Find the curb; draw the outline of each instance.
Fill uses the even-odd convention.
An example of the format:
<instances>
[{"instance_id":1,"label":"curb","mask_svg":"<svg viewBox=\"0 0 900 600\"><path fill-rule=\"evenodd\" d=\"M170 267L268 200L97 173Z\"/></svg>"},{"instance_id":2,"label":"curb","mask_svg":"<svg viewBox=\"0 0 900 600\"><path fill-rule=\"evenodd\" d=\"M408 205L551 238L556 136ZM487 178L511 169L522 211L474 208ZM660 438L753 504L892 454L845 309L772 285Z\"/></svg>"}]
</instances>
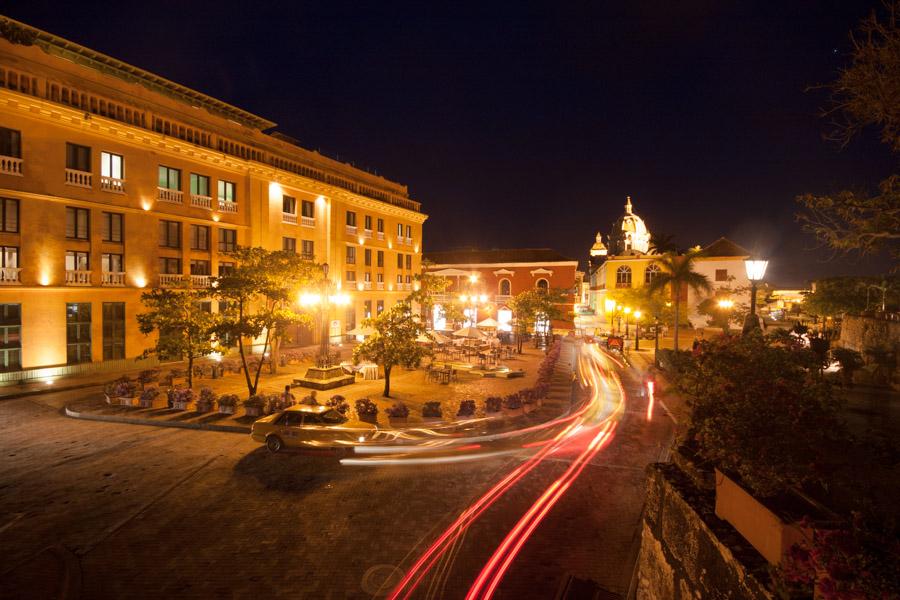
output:
<instances>
[{"instance_id":1,"label":"curb","mask_svg":"<svg viewBox=\"0 0 900 600\"><path fill-rule=\"evenodd\" d=\"M70 418L106 422L163 427L231 433L250 434L251 427L221 425L198 423L191 423L132 418L124 417L113 415L99 415L74 411L67 406L65 408L65 415Z\"/></svg>"},{"instance_id":2,"label":"curb","mask_svg":"<svg viewBox=\"0 0 900 600\"><path fill-rule=\"evenodd\" d=\"M0 393L0 401L17 399L27 397L51 393L68 391L97 386L102 386L107 382L89 382L91 383L72 384L74 385L48 387L36 390L29 390L4 394Z\"/></svg>"}]
</instances>

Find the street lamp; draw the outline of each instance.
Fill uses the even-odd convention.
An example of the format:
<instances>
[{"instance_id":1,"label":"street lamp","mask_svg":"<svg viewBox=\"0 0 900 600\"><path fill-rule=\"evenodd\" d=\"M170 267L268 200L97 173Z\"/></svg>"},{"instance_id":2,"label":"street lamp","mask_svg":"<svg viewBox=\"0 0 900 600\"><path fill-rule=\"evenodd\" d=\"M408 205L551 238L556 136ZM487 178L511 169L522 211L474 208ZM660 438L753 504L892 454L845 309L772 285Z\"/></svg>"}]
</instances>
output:
<instances>
[{"instance_id":1,"label":"street lamp","mask_svg":"<svg viewBox=\"0 0 900 600\"><path fill-rule=\"evenodd\" d=\"M624 307L623 311L625 315L625 321L626 327L625 336L626 340L629 336L629 325L628 316L631 314L632 310L631 308L626 306L627 307Z\"/></svg>"},{"instance_id":2,"label":"street lamp","mask_svg":"<svg viewBox=\"0 0 900 600\"><path fill-rule=\"evenodd\" d=\"M323 278L319 284L319 292L300 294L299 303L306 308L317 307L322 330L319 355L317 359L317 367L322 368L330 367L329 338L329 316L333 307L338 306L347 306L351 300L347 294L337 293L334 283L328 277L328 264L323 264Z\"/></svg>"},{"instance_id":3,"label":"street lamp","mask_svg":"<svg viewBox=\"0 0 900 600\"><path fill-rule=\"evenodd\" d=\"M750 311L745 321L743 329L744 334L748 333L751 329L759 329L759 323L756 314L756 295L758 282L764 278L765 272L769 261L748 259L745 263L746 274L751 283L751 298Z\"/></svg>"},{"instance_id":4,"label":"street lamp","mask_svg":"<svg viewBox=\"0 0 900 600\"><path fill-rule=\"evenodd\" d=\"M635 351L639 351L640 329L640 320L643 313L639 309L634 311L635 326Z\"/></svg>"}]
</instances>

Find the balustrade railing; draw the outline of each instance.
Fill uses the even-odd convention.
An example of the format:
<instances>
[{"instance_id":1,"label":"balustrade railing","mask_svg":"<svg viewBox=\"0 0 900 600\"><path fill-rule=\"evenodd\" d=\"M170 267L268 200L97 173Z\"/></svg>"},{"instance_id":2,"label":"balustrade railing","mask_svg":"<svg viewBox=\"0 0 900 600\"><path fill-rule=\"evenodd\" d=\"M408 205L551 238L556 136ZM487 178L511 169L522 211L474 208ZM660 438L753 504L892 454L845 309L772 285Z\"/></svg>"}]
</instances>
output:
<instances>
[{"instance_id":1,"label":"balustrade railing","mask_svg":"<svg viewBox=\"0 0 900 600\"><path fill-rule=\"evenodd\" d=\"M102 272L101 285L106 286L125 286L125 272Z\"/></svg>"},{"instance_id":2,"label":"balustrade railing","mask_svg":"<svg viewBox=\"0 0 900 600\"><path fill-rule=\"evenodd\" d=\"M65 184L79 187L92 188L92 172L83 171L66 168L65 171Z\"/></svg>"},{"instance_id":3,"label":"balustrade railing","mask_svg":"<svg viewBox=\"0 0 900 600\"><path fill-rule=\"evenodd\" d=\"M173 189L158 187L158 198L160 201L179 204L183 204L183 191Z\"/></svg>"},{"instance_id":4,"label":"balustrade railing","mask_svg":"<svg viewBox=\"0 0 900 600\"><path fill-rule=\"evenodd\" d=\"M91 275L92 271L88 270L70 270L66 270L65 280L67 285L80 286L87 286L91 285Z\"/></svg>"},{"instance_id":5,"label":"balustrade railing","mask_svg":"<svg viewBox=\"0 0 900 600\"><path fill-rule=\"evenodd\" d=\"M4 156L0 156L0 173L11 175L23 175L23 159L14 157Z\"/></svg>"},{"instance_id":6,"label":"balustrade railing","mask_svg":"<svg viewBox=\"0 0 900 600\"><path fill-rule=\"evenodd\" d=\"M101 176L100 181L100 186L101 190L116 193L125 193L125 180L109 177Z\"/></svg>"}]
</instances>

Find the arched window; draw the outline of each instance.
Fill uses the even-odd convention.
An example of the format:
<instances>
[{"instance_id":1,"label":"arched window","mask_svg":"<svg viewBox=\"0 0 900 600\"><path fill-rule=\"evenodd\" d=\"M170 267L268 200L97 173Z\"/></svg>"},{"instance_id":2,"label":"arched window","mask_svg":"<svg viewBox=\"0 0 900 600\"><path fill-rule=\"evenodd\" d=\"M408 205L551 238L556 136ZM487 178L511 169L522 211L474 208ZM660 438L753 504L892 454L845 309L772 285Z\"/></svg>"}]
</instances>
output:
<instances>
[{"instance_id":1,"label":"arched window","mask_svg":"<svg viewBox=\"0 0 900 600\"><path fill-rule=\"evenodd\" d=\"M542 278L537 280L536 284L536 288L539 290L546 291L549 289L549 283L547 279Z\"/></svg>"},{"instance_id":2,"label":"arched window","mask_svg":"<svg viewBox=\"0 0 900 600\"><path fill-rule=\"evenodd\" d=\"M616 272L616 288L630 288L632 285L632 271L630 267L626 266L619 266Z\"/></svg>"},{"instance_id":3,"label":"arched window","mask_svg":"<svg viewBox=\"0 0 900 600\"><path fill-rule=\"evenodd\" d=\"M659 266L655 264L650 264L646 269L644 273L644 284L649 285L655 277L661 273L661 270Z\"/></svg>"},{"instance_id":4,"label":"arched window","mask_svg":"<svg viewBox=\"0 0 900 600\"><path fill-rule=\"evenodd\" d=\"M499 283L499 295L507 296L511 296L511 283L509 279L502 279Z\"/></svg>"}]
</instances>

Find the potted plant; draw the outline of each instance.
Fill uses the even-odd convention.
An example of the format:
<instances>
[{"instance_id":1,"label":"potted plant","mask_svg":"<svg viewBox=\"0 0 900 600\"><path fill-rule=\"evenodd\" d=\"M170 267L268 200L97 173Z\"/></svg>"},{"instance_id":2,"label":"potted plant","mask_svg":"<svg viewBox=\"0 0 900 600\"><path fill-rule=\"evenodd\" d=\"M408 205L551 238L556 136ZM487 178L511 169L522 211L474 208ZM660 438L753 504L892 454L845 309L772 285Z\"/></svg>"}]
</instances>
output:
<instances>
[{"instance_id":1,"label":"potted plant","mask_svg":"<svg viewBox=\"0 0 900 600\"><path fill-rule=\"evenodd\" d=\"M520 390L519 394L522 404L523 413L528 414L537 409L537 401L533 389Z\"/></svg>"},{"instance_id":2,"label":"potted plant","mask_svg":"<svg viewBox=\"0 0 900 600\"><path fill-rule=\"evenodd\" d=\"M148 369L140 372L137 378L143 389L145 387L150 383L159 381L160 369Z\"/></svg>"},{"instance_id":3,"label":"potted plant","mask_svg":"<svg viewBox=\"0 0 900 600\"><path fill-rule=\"evenodd\" d=\"M126 378L117 382L113 389L113 396L119 404L131 407L135 391L135 385Z\"/></svg>"},{"instance_id":4,"label":"potted plant","mask_svg":"<svg viewBox=\"0 0 900 600\"><path fill-rule=\"evenodd\" d=\"M203 413L212 411L216 401L216 394L210 387L203 387L200 391L200 393L196 403L196 411Z\"/></svg>"},{"instance_id":5,"label":"potted plant","mask_svg":"<svg viewBox=\"0 0 900 600\"><path fill-rule=\"evenodd\" d=\"M218 406L218 412L222 414L234 414L237 405L239 401L237 394L224 394L218 398L217 404Z\"/></svg>"},{"instance_id":6,"label":"potted plant","mask_svg":"<svg viewBox=\"0 0 900 600\"><path fill-rule=\"evenodd\" d=\"M512 393L504 397L502 405L503 412L505 416L519 416L524 414L523 404L519 393Z\"/></svg>"},{"instance_id":7,"label":"potted plant","mask_svg":"<svg viewBox=\"0 0 900 600\"><path fill-rule=\"evenodd\" d=\"M159 395L159 389L156 385L148 388L143 389L139 398L139 405L143 408L152 408L154 402Z\"/></svg>"},{"instance_id":8,"label":"potted plant","mask_svg":"<svg viewBox=\"0 0 900 600\"><path fill-rule=\"evenodd\" d=\"M502 405L502 398L497 396L493 396L485 398L485 413L496 413L501 411Z\"/></svg>"},{"instance_id":9,"label":"potted plant","mask_svg":"<svg viewBox=\"0 0 900 600\"><path fill-rule=\"evenodd\" d=\"M398 402L395 403L385 411L392 425L403 424L408 421L409 409L403 402Z\"/></svg>"},{"instance_id":10,"label":"potted plant","mask_svg":"<svg viewBox=\"0 0 900 600\"><path fill-rule=\"evenodd\" d=\"M464 418L462 419L472 418L475 416L476 408L475 401L470 399L461 401L457 412L457 418Z\"/></svg>"},{"instance_id":11,"label":"potted plant","mask_svg":"<svg viewBox=\"0 0 900 600\"><path fill-rule=\"evenodd\" d=\"M261 394L255 394L243 401L246 416L257 417L262 416L266 404L266 400Z\"/></svg>"},{"instance_id":12,"label":"potted plant","mask_svg":"<svg viewBox=\"0 0 900 600\"><path fill-rule=\"evenodd\" d=\"M349 405L346 401L345 397L338 394L334 394L326 401L326 405L333 408L343 415L349 411Z\"/></svg>"},{"instance_id":13,"label":"potted plant","mask_svg":"<svg viewBox=\"0 0 900 600\"><path fill-rule=\"evenodd\" d=\"M373 423L377 420L378 408L376 404L367 398L363 398L356 400L355 407L357 415L360 420Z\"/></svg>"},{"instance_id":14,"label":"potted plant","mask_svg":"<svg viewBox=\"0 0 900 600\"><path fill-rule=\"evenodd\" d=\"M442 417L442 409L439 401L430 401L424 403L422 410L423 421L428 422L432 422L439 421Z\"/></svg>"},{"instance_id":15,"label":"potted plant","mask_svg":"<svg viewBox=\"0 0 900 600\"><path fill-rule=\"evenodd\" d=\"M181 388L173 390L172 399L173 407L177 410L187 410L190 403L194 401L195 397L195 394L193 390L189 388Z\"/></svg>"}]
</instances>

